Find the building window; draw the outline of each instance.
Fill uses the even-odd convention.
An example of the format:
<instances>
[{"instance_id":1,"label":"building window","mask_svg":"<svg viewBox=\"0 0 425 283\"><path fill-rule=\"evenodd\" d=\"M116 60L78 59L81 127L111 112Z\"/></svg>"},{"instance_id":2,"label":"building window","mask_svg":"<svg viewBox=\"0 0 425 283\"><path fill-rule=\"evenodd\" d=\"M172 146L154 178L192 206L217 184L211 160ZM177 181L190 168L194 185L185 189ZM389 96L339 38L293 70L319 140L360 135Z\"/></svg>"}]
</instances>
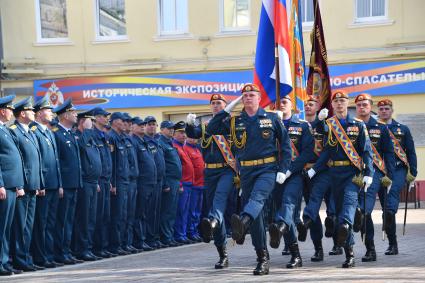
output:
<instances>
[{"instance_id":1,"label":"building window","mask_svg":"<svg viewBox=\"0 0 425 283\"><path fill-rule=\"evenodd\" d=\"M311 0L300 0L301 4L301 7L302 23L305 24L309 25L308 24L312 25L314 21L314 8L313 1Z\"/></svg>"},{"instance_id":2,"label":"building window","mask_svg":"<svg viewBox=\"0 0 425 283\"><path fill-rule=\"evenodd\" d=\"M36 14L37 40L39 42L57 42L68 41L67 11L66 4L66 0L35 0Z\"/></svg>"},{"instance_id":3,"label":"building window","mask_svg":"<svg viewBox=\"0 0 425 283\"><path fill-rule=\"evenodd\" d=\"M356 20L359 21L372 21L386 19L387 17L387 12L386 14L387 8L387 1L385 0L356 0Z\"/></svg>"},{"instance_id":4,"label":"building window","mask_svg":"<svg viewBox=\"0 0 425 283\"><path fill-rule=\"evenodd\" d=\"M221 0L220 15L221 13L221 26L220 28L222 32L235 31L246 31L250 30L250 21L251 5L250 0Z\"/></svg>"},{"instance_id":5,"label":"building window","mask_svg":"<svg viewBox=\"0 0 425 283\"><path fill-rule=\"evenodd\" d=\"M160 35L175 35L184 34L188 33L188 11L187 0L159 0L159 4L160 24L159 22L160 30Z\"/></svg>"},{"instance_id":6,"label":"building window","mask_svg":"<svg viewBox=\"0 0 425 283\"><path fill-rule=\"evenodd\" d=\"M99 40L114 40L127 39L126 25L125 10L125 0L96 0L96 38Z\"/></svg>"}]
</instances>

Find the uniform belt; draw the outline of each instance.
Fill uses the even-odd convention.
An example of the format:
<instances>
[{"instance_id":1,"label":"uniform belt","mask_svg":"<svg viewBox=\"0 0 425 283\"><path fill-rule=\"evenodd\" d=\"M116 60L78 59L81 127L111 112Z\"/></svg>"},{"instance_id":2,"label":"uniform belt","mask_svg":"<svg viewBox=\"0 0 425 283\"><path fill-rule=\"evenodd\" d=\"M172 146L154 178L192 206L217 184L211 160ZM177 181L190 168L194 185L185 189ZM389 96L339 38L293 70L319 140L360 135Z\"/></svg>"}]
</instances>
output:
<instances>
[{"instance_id":1,"label":"uniform belt","mask_svg":"<svg viewBox=\"0 0 425 283\"><path fill-rule=\"evenodd\" d=\"M205 168L212 169L216 169L226 167L229 165L226 163L205 163Z\"/></svg>"},{"instance_id":2,"label":"uniform belt","mask_svg":"<svg viewBox=\"0 0 425 283\"><path fill-rule=\"evenodd\" d=\"M314 163L306 163L304 167L304 169L310 169L316 164Z\"/></svg>"},{"instance_id":3,"label":"uniform belt","mask_svg":"<svg viewBox=\"0 0 425 283\"><path fill-rule=\"evenodd\" d=\"M265 164L274 162L276 161L276 157L272 156L274 157L269 157L261 159L253 160L241 161L241 166L253 166Z\"/></svg>"},{"instance_id":4,"label":"uniform belt","mask_svg":"<svg viewBox=\"0 0 425 283\"><path fill-rule=\"evenodd\" d=\"M329 160L327 163L328 166L331 167L348 166L352 165L351 161L349 160L343 160L337 161Z\"/></svg>"}]
</instances>

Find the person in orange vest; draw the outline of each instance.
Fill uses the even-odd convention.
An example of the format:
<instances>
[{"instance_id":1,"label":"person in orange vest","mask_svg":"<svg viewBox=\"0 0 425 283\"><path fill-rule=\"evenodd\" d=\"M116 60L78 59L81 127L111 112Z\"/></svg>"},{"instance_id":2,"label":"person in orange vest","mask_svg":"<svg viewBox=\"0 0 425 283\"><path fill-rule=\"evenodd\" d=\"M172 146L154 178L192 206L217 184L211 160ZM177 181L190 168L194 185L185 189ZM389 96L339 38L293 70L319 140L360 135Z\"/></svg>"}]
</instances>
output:
<instances>
[{"instance_id":1,"label":"person in orange vest","mask_svg":"<svg viewBox=\"0 0 425 283\"><path fill-rule=\"evenodd\" d=\"M203 159L202 154L198 146L198 139L187 138L186 143L184 146L184 150L188 155L192 162L194 170L194 178L191 192L190 193L189 207L188 228L188 238L193 241L197 242L201 242L202 240L199 234L198 227L200 220L203 199L204 179L204 175L203 173L205 164Z\"/></svg>"}]
</instances>

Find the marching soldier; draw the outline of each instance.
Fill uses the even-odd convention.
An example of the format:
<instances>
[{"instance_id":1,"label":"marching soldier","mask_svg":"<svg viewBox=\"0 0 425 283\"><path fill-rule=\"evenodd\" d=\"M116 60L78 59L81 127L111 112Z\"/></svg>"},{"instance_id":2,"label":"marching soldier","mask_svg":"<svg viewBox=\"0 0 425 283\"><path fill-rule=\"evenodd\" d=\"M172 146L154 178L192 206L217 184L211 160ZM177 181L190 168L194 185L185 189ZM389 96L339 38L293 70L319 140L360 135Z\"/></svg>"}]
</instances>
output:
<instances>
[{"instance_id":1,"label":"marching soldier","mask_svg":"<svg viewBox=\"0 0 425 283\"><path fill-rule=\"evenodd\" d=\"M312 178L318 173L329 167L326 175L329 177L316 186L321 187L327 187L332 185L332 194L334 198L338 220L337 243L338 246L344 246L344 250L346 255L346 260L342 265L343 268L349 268L355 265L353 246L354 242L352 227L354 220L354 216L358 201L358 196L359 190L362 185L365 190L371 185L373 176L372 155L367 129L362 121L357 119L353 119L348 113L348 96L345 92L337 91L331 95L332 105L333 109L336 115L326 120L327 127L325 130L327 137L326 144L317 162L308 172L308 176ZM310 227L312 220L307 214L304 218L304 226Z\"/></svg>"},{"instance_id":2,"label":"marching soldier","mask_svg":"<svg viewBox=\"0 0 425 283\"><path fill-rule=\"evenodd\" d=\"M58 151L54 135L49 128L49 123L53 120L52 110L53 108L47 96L45 96L34 105L35 118L35 122L30 124L30 128L37 139L39 145L41 156L44 185L44 196L37 196L36 205L36 211L31 248L31 251L34 263L39 266L43 266L47 268L52 268L64 265L54 261L54 252L53 239L55 228L56 216L59 199L59 187L63 190L60 172L60 167L58 155Z\"/></svg>"},{"instance_id":3,"label":"marching soldier","mask_svg":"<svg viewBox=\"0 0 425 283\"><path fill-rule=\"evenodd\" d=\"M30 97L17 102L14 106L13 112L16 119L13 125L9 127L11 134L14 138L21 154L24 168L24 186L17 200L15 210L15 215L13 223L12 239L13 243L12 250L12 261L15 269L26 271L34 271L44 269L44 267L40 267L33 264L30 254L30 247L35 214L36 200L36 195L45 195L42 173L41 156L37 139L29 127L29 124L34 121L34 114L32 102L32 98Z\"/></svg>"},{"instance_id":4,"label":"marching soldier","mask_svg":"<svg viewBox=\"0 0 425 283\"><path fill-rule=\"evenodd\" d=\"M376 201L376 195L379 191L380 198L386 193L387 187L391 186L394 172L395 164L394 147L392 142L386 125L381 122L376 121L371 115L372 103L372 97L368 94L362 93L355 98L357 118L363 120L367 128L371 142L371 146L373 154L373 163L375 171L373 177L373 181L366 194L366 200L364 194L360 194L359 201L359 206L362 211L363 217L366 222L366 231L362 231L365 235L365 245L367 250L365 256L361 258L363 262L376 261L376 254L374 242L374 227L371 215ZM384 203L384 199L381 199L381 203Z\"/></svg>"},{"instance_id":5,"label":"marching soldier","mask_svg":"<svg viewBox=\"0 0 425 283\"><path fill-rule=\"evenodd\" d=\"M114 254L123 255L129 254L121 248L121 244L123 241L124 234L123 232L126 221L125 214L126 216L128 187L130 182L129 161L129 153L126 144L126 139L124 135L125 129L124 120L127 118L120 112L113 112L110 118L111 128L109 135L109 144L112 156L111 199L111 204L110 213L111 217L110 221L109 252Z\"/></svg>"},{"instance_id":6,"label":"marching soldier","mask_svg":"<svg viewBox=\"0 0 425 283\"><path fill-rule=\"evenodd\" d=\"M78 193L77 198L76 210L73 239L74 239L74 249L77 259L88 261L94 261L102 258L94 255L91 250L95 227L97 203L97 194L100 190L98 181L101 174L102 167L100 154L92 134L92 130L93 126L92 121L94 118L92 111L81 112L77 116L77 128L76 135L78 142L81 160L83 187Z\"/></svg>"},{"instance_id":7,"label":"marching soldier","mask_svg":"<svg viewBox=\"0 0 425 283\"><path fill-rule=\"evenodd\" d=\"M195 126L196 114L188 114L187 118L186 131L189 138L200 138L202 151L205 163L204 180L207 196L206 206L208 214L206 218L202 219L200 226L201 234L204 242L208 243L213 239L219 255L219 260L215 265L215 269L221 269L228 266L227 241L224 217L229 196L234 188L233 181L237 171L235 159L231 150L230 144L226 136L220 135L212 135L206 132L205 125ZM225 108L227 102L224 96L220 94L213 94L210 99L210 107L213 117Z\"/></svg>"},{"instance_id":8,"label":"marching soldier","mask_svg":"<svg viewBox=\"0 0 425 283\"><path fill-rule=\"evenodd\" d=\"M389 130L390 137L394 145L394 149L396 162L391 188L387 196L387 206L385 207L386 213L386 225L385 229L389 242L389 246L385 253L387 255L398 255L398 247L396 233L396 222L395 215L398 210L400 198L400 192L406 183L410 186L414 181L417 175L417 160L413 138L408 127L405 125L399 123L392 118L393 110L393 104L391 100L387 99L384 99L378 102L378 116L381 121L386 124ZM380 190L380 198L383 199L384 190Z\"/></svg>"},{"instance_id":9,"label":"marching soldier","mask_svg":"<svg viewBox=\"0 0 425 283\"><path fill-rule=\"evenodd\" d=\"M342 254L342 248L336 245L336 236L334 232L335 228L335 209L334 202L331 195L331 186L324 185L329 179L330 175L325 170L318 174L311 181L307 174L304 175L305 186L309 187L304 197L306 202L306 206L304 210L304 219L310 219L314 221L304 221L307 226L301 224L297 225L298 233L298 239L305 242L307 234L307 229L311 228L310 235L315 249L315 253L310 260L314 262L323 261L324 256L322 243L323 233L322 223L319 212L323 198L326 204L327 210L326 209L327 216L325 220L325 236L333 238L334 244L332 249L328 255L338 255ZM328 115L328 109L323 109L317 114L320 105L318 100L314 97L310 97L305 103L306 120L310 122L313 130L314 142L314 154L312 159L305 167L306 171L312 168L320 155L325 144L324 129L324 120Z\"/></svg>"},{"instance_id":10,"label":"marching soldier","mask_svg":"<svg viewBox=\"0 0 425 283\"><path fill-rule=\"evenodd\" d=\"M192 189L194 174L194 169L191 161L188 155L184 150L184 146L186 139L185 128L185 124L182 120L174 125L174 137L173 146L176 148L180 158L182 166L182 176L178 199L178 203L175 223L174 228L174 236L176 241L183 244L190 244L194 242L187 237L187 229L189 208L190 194Z\"/></svg>"},{"instance_id":11,"label":"marching soldier","mask_svg":"<svg viewBox=\"0 0 425 283\"><path fill-rule=\"evenodd\" d=\"M272 223L269 228L270 240L270 246L278 249L282 235L287 237L287 241L291 255L291 261L285 266L288 268L302 267L302 261L298 246L294 222L295 216L300 207L304 184L302 174L304 167L313 157L314 141L311 128L308 122L299 119L291 113L292 109L292 102L289 96L285 96L280 102L283 123L287 131L290 138L290 144L292 151L292 161L286 173L286 181L282 186L280 183L274 193L278 196L276 199L281 202L280 207L275 216L275 223Z\"/></svg>"},{"instance_id":12,"label":"marching soldier","mask_svg":"<svg viewBox=\"0 0 425 283\"><path fill-rule=\"evenodd\" d=\"M76 203L77 199L77 191L82 188L82 181L81 166L78 142L72 129L77 121L77 114L70 98L69 97L62 105L58 106L52 111L58 115L59 123L51 129L54 134L60 162L60 170L62 186L64 188L59 188L59 201L57 213L54 242L55 256L55 261L69 265L84 262L72 256L70 248L74 221Z\"/></svg>"},{"instance_id":13,"label":"marching soldier","mask_svg":"<svg viewBox=\"0 0 425 283\"><path fill-rule=\"evenodd\" d=\"M116 254L112 254L107 250L110 219L110 195L111 185L112 163L112 158L105 126L108 124L108 117L110 113L99 107L97 107L91 110L95 120L92 135L100 154L101 162L101 174L99 180L100 191L97 195L97 201L96 222L93 243L93 252L95 256L105 258L116 256Z\"/></svg>"},{"instance_id":14,"label":"marching soldier","mask_svg":"<svg viewBox=\"0 0 425 283\"><path fill-rule=\"evenodd\" d=\"M159 143L164 153L165 166L166 168L162 190L160 222L161 241L165 244L171 246L179 246L180 244L174 240L174 225L176 216L178 197L178 191L180 187L180 180L182 177L182 165L177 151L175 147L173 147L172 139L174 132L174 123L170 121L163 121L160 126L160 130Z\"/></svg>"},{"instance_id":15,"label":"marching soldier","mask_svg":"<svg viewBox=\"0 0 425 283\"><path fill-rule=\"evenodd\" d=\"M253 272L255 276L269 274L269 255L267 249L263 215L264 204L272 192L275 183L284 184L286 177L285 173L289 169L291 157L291 149L288 134L281 120L276 114L267 112L259 106L261 95L258 87L253 84L246 84L241 91L242 95L227 106L211 119L207 127L207 132L211 134L231 135L231 140L235 147L236 158L240 164L242 195L245 204L240 215L233 214L231 219L232 231L232 238L239 244L243 244L247 230L250 229L253 244L257 254L257 265ZM245 107L239 116L231 117L230 112L241 99ZM277 160L280 151L281 160Z\"/></svg>"},{"instance_id":16,"label":"marching soldier","mask_svg":"<svg viewBox=\"0 0 425 283\"><path fill-rule=\"evenodd\" d=\"M157 170L157 178L156 185L152 188L152 191L147 191L148 197L148 204L146 217L147 225L146 241L147 245L153 248L163 248L168 247L160 241L159 229L160 215L160 205L161 201L160 197L162 190L162 185L165 174L165 162L163 149L162 149L156 136L157 127L158 125L154 116L147 116L144 121L146 125L145 135L144 138L148 144L150 151L154 154L154 158Z\"/></svg>"},{"instance_id":17,"label":"marching soldier","mask_svg":"<svg viewBox=\"0 0 425 283\"><path fill-rule=\"evenodd\" d=\"M16 270L8 263L9 259L9 255L10 247L15 243L10 241L12 222L14 220L15 208L17 197L22 197L24 192L24 171L22 162L22 158L17 145L14 139L5 124L11 120L14 108L12 102L15 97L13 94L5 97L0 98L0 181L0 213L1 217L0 226L0 276L7 276L22 273L22 270Z\"/></svg>"}]
</instances>

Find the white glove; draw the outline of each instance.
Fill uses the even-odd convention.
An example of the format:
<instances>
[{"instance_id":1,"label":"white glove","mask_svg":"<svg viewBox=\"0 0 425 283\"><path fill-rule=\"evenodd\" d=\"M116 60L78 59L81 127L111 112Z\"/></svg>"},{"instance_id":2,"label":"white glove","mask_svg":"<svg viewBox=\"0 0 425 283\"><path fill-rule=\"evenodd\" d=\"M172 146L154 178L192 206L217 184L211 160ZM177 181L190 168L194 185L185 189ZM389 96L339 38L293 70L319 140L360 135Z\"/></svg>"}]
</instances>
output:
<instances>
[{"instance_id":1,"label":"white glove","mask_svg":"<svg viewBox=\"0 0 425 283\"><path fill-rule=\"evenodd\" d=\"M292 174L292 172L288 170L287 170L285 174L285 179L288 179Z\"/></svg>"},{"instance_id":2,"label":"white glove","mask_svg":"<svg viewBox=\"0 0 425 283\"><path fill-rule=\"evenodd\" d=\"M277 172L276 178L276 182L280 184L283 184L284 183L286 179L286 175L282 172Z\"/></svg>"},{"instance_id":3,"label":"white glove","mask_svg":"<svg viewBox=\"0 0 425 283\"><path fill-rule=\"evenodd\" d=\"M329 111L327 108L323 108L319 113L318 115L318 119L321 121L322 121L328 117Z\"/></svg>"},{"instance_id":4,"label":"white glove","mask_svg":"<svg viewBox=\"0 0 425 283\"><path fill-rule=\"evenodd\" d=\"M240 96L228 104L224 109L224 111L230 114L233 108L235 108L235 107L240 101L243 97L243 95Z\"/></svg>"},{"instance_id":5,"label":"white glove","mask_svg":"<svg viewBox=\"0 0 425 283\"><path fill-rule=\"evenodd\" d=\"M372 183L373 179L373 178L369 176L364 176L363 178L363 182L365 185L365 190L367 190L368 186L369 188Z\"/></svg>"},{"instance_id":6,"label":"white glove","mask_svg":"<svg viewBox=\"0 0 425 283\"><path fill-rule=\"evenodd\" d=\"M196 114L189 113L186 118L186 123L189 125L194 125L196 120L196 116L197 118Z\"/></svg>"},{"instance_id":7,"label":"white glove","mask_svg":"<svg viewBox=\"0 0 425 283\"><path fill-rule=\"evenodd\" d=\"M315 175L316 173L314 169L312 168L308 170L307 173L310 179L312 179Z\"/></svg>"},{"instance_id":8,"label":"white glove","mask_svg":"<svg viewBox=\"0 0 425 283\"><path fill-rule=\"evenodd\" d=\"M276 111L275 113L277 114L281 121L282 119L283 121L283 112L281 111Z\"/></svg>"}]
</instances>

